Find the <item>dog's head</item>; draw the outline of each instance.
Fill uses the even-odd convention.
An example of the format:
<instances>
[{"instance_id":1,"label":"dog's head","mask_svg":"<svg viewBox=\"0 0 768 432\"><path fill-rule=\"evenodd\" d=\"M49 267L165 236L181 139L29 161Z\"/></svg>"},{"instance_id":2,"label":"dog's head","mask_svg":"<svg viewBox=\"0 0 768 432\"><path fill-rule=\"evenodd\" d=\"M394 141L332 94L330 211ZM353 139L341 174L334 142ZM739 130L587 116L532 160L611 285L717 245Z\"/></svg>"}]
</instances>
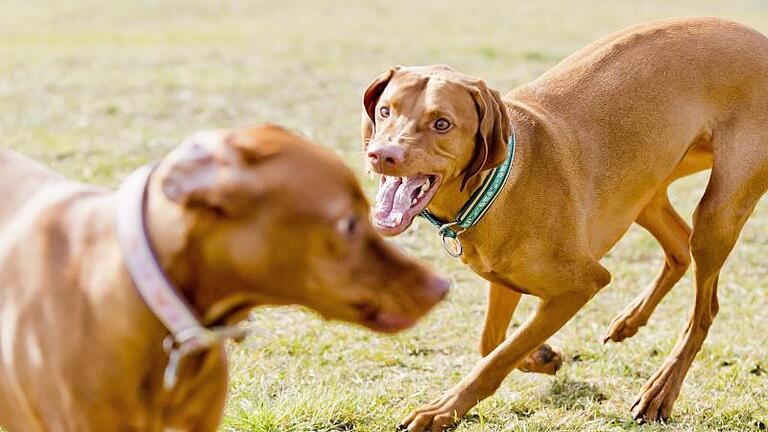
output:
<instances>
[{"instance_id":1,"label":"dog's head","mask_svg":"<svg viewBox=\"0 0 768 432\"><path fill-rule=\"evenodd\" d=\"M388 235L399 234L407 228L415 217L428 205L440 187L450 186L462 190L473 177L502 163L506 157L510 125L508 115L498 92L488 88L483 81L464 75L447 66L429 66L425 67L395 67L375 79L364 92L363 99L362 131L363 149L369 169L381 175L381 180L373 220L377 230Z\"/></svg>"},{"instance_id":2,"label":"dog's head","mask_svg":"<svg viewBox=\"0 0 768 432\"><path fill-rule=\"evenodd\" d=\"M299 304L315 309L325 317L359 323L379 331L394 332L408 327L445 296L449 283L386 243L370 225L366 199L352 172L333 154L279 127L265 126L246 130L201 132L190 137L161 163L156 172L150 199L163 200L169 210L177 209L185 226L182 238L187 283L195 286L193 304L210 304L225 297L231 299L226 311L236 310L240 301L245 311L255 304Z\"/></svg>"}]
</instances>

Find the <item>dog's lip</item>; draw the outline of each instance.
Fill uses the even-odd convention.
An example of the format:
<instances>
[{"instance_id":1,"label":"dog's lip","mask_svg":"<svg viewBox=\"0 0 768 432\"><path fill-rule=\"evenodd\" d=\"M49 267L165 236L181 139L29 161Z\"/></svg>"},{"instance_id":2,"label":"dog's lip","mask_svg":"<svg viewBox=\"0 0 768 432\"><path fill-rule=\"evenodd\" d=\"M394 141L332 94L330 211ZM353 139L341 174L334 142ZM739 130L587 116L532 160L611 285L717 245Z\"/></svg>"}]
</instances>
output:
<instances>
[{"instance_id":1,"label":"dog's lip","mask_svg":"<svg viewBox=\"0 0 768 432\"><path fill-rule=\"evenodd\" d=\"M416 215L406 218L405 215L402 223L396 226L392 227L379 224L374 218L373 224L376 230L382 235L391 237L400 234L406 230L412 223Z\"/></svg>"},{"instance_id":2,"label":"dog's lip","mask_svg":"<svg viewBox=\"0 0 768 432\"><path fill-rule=\"evenodd\" d=\"M384 235L393 236L404 232L411 224L417 215L421 213L429 204L436 194L441 184L442 176L438 174L431 173L429 174L418 174L409 178L427 177L430 182L430 186L424 195L418 198L416 204L410 207L403 212L400 222L392 225L386 223L381 219L391 215L392 209L385 211L378 210L375 206L372 211L372 222L377 231ZM407 177L403 176L398 178L402 179Z\"/></svg>"},{"instance_id":3,"label":"dog's lip","mask_svg":"<svg viewBox=\"0 0 768 432\"><path fill-rule=\"evenodd\" d=\"M395 333L411 327L415 324L418 318L384 311L372 303L367 302L353 303L353 307L359 311L360 317L360 323L373 330L384 333Z\"/></svg>"},{"instance_id":4,"label":"dog's lip","mask_svg":"<svg viewBox=\"0 0 768 432\"><path fill-rule=\"evenodd\" d=\"M379 313L375 320L366 321L365 325L374 330L384 333L396 333L409 328L416 324L417 319L415 318L402 316L395 314L383 313Z\"/></svg>"}]
</instances>

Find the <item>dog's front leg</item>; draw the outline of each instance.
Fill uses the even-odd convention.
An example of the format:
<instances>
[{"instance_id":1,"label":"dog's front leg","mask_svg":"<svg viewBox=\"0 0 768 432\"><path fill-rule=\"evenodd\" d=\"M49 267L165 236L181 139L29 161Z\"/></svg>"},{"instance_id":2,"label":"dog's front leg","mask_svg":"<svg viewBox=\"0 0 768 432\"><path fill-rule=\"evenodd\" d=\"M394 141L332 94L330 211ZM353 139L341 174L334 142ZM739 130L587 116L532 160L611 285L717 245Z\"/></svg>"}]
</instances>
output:
<instances>
[{"instance_id":1,"label":"dog's front leg","mask_svg":"<svg viewBox=\"0 0 768 432\"><path fill-rule=\"evenodd\" d=\"M512 317L522 295L521 293L503 285L491 283L489 287L488 304L480 346L480 352L483 357L487 356L506 339L506 333ZM516 366L520 371L554 375L559 369L563 363L562 354L547 344L542 344Z\"/></svg>"},{"instance_id":2,"label":"dog's front leg","mask_svg":"<svg viewBox=\"0 0 768 432\"><path fill-rule=\"evenodd\" d=\"M462 381L444 394L441 398L430 404L413 411L403 422L400 429L412 432L421 432L425 431L438 432L449 426L480 401L493 394L512 369L522 362L525 358L558 330L585 305L597 290L592 288L573 292L573 291L541 301L533 316L510 337L480 361Z\"/></svg>"},{"instance_id":3,"label":"dog's front leg","mask_svg":"<svg viewBox=\"0 0 768 432\"><path fill-rule=\"evenodd\" d=\"M522 295L521 293L505 286L497 284L491 283L489 287L487 310L480 345L480 354L484 357L489 354L506 339L506 332Z\"/></svg>"}]
</instances>

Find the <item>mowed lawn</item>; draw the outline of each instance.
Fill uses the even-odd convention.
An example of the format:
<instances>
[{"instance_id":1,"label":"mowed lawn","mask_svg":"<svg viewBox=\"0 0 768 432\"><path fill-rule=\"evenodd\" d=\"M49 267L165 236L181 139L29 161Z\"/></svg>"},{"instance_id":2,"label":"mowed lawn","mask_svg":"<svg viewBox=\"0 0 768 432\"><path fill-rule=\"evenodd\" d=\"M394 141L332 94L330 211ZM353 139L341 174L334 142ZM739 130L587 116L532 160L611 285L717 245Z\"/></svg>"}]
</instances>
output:
<instances>
[{"instance_id":1,"label":"mowed lawn","mask_svg":"<svg viewBox=\"0 0 768 432\"><path fill-rule=\"evenodd\" d=\"M420 1L207 1L199 0L102 2L95 0L4 0L0 6L0 145L23 151L80 180L113 185L139 164L162 156L189 133L199 129L276 122L335 150L358 174L372 197L375 183L362 172L359 137L360 93L370 80L391 65L445 63L484 79L504 92L539 75L562 58L599 37L629 25L663 17L701 15L732 17L768 33L768 2L759 0L686 1ZM568 359L556 378L513 372L496 394L476 407L455 431L679 431L768 430L768 199L764 199L745 229L720 278L721 311L687 379L672 419L665 425L635 425L628 411L643 383L658 368L683 329L694 295L690 274L666 297L647 327L625 343L602 345L601 337L611 319L654 278L662 263L661 249L647 233L635 227L603 261L615 278L582 312L553 338L552 344L562 349ZM231 395L221 431L390 431L409 410L436 397L455 383L480 359L477 348L485 304L486 284L444 253L431 226L420 220L395 242L453 279L455 287L449 299L414 329L394 337L377 335L359 328L325 321L299 308L260 309L253 313L254 336L232 348ZM673 200L682 213L689 217L708 178L700 174L673 187ZM518 326L536 303L526 298L513 322Z\"/></svg>"}]
</instances>

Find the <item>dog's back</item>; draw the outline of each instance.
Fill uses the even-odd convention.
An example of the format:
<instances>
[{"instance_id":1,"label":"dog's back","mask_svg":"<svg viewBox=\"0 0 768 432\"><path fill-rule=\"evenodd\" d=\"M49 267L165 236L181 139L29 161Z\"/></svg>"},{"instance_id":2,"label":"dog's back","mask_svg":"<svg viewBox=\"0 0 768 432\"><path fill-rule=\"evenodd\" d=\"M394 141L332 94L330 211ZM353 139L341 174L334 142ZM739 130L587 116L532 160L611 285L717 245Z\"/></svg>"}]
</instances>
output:
<instances>
[{"instance_id":1,"label":"dog's back","mask_svg":"<svg viewBox=\"0 0 768 432\"><path fill-rule=\"evenodd\" d=\"M2 231L5 224L31 199L38 193L54 183L65 181L63 177L49 170L43 165L18 153L8 150L0 150L0 196L4 197L0 203L0 231Z\"/></svg>"},{"instance_id":2,"label":"dog's back","mask_svg":"<svg viewBox=\"0 0 768 432\"><path fill-rule=\"evenodd\" d=\"M41 387L35 386L41 370L50 369L49 363L63 357L70 344L54 344L45 346L44 356L38 351L29 351L30 343L40 334L49 334L54 339L72 341L60 336L59 332L69 332L77 322L69 323L70 329L56 328L51 323L59 323L63 314L60 309L51 308L52 304L66 302L70 313L83 303L76 289L65 291L57 289L65 285L57 272L70 263L70 245L54 234L68 231L63 223L53 222L65 207L89 190L88 186L72 181L50 170L42 164L13 151L3 150L0 154L0 234L0 318L3 324L0 330L0 344L4 353L0 368L0 410L2 425L12 430L44 430L43 423L35 423L40 417L35 413ZM59 419L61 428L69 427L62 422L76 421L72 419ZM38 318L45 315L53 318L43 322ZM50 409L55 406L47 400L45 408ZM41 252L50 259L40 259ZM51 262L52 255L61 259Z\"/></svg>"}]
</instances>

